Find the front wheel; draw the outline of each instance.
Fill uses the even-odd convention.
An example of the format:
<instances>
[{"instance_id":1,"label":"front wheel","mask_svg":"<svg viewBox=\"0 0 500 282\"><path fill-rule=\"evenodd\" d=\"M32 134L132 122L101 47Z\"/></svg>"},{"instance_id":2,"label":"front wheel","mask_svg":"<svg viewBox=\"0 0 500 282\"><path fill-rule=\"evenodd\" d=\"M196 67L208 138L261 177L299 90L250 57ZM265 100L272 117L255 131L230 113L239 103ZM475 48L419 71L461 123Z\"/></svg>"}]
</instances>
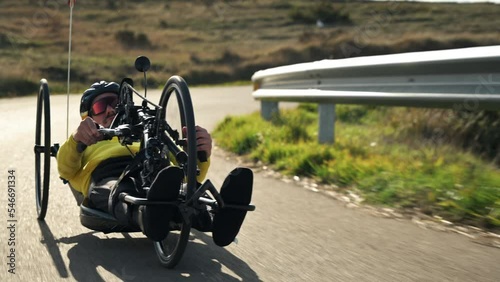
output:
<instances>
[{"instance_id":1,"label":"front wheel","mask_svg":"<svg viewBox=\"0 0 500 282\"><path fill-rule=\"evenodd\" d=\"M41 84L37 100L36 127L34 153L35 151L35 185L36 203L38 218L40 220L44 220L47 210L49 193L50 171L51 143L50 112L50 97L47 80L43 79L40 82Z\"/></svg>"},{"instance_id":2,"label":"front wheel","mask_svg":"<svg viewBox=\"0 0 500 282\"><path fill-rule=\"evenodd\" d=\"M170 138L186 153L187 157L186 161L181 166L185 172L186 196L189 199L197 187L196 177L197 169L196 134L194 112L190 93L187 84L181 76L172 76L167 82L163 90L160 102L161 109L160 118L165 120L167 125L166 134Z\"/></svg>"},{"instance_id":3,"label":"front wheel","mask_svg":"<svg viewBox=\"0 0 500 282\"><path fill-rule=\"evenodd\" d=\"M180 225L179 230L171 230L167 236L164 240L158 242L154 242L155 251L160 262L163 266L170 269L175 267L181 259L185 250L189 238L191 225L183 221Z\"/></svg>"},{"instance_id":4,"label":"front wheel","mask_svg":"<svg viewBox=\"0 0 500 282\"><path fill-rule=\"evenodd\" d=\"M165 121L165 137L172 140L183 152L182 164L178 164L183 170L185 175L183 188L180 194L181 202L184 202L192 196L197 186L196 178L197 170L196 135L194 113L192 103L187 83L179 76L172 76L167 82L163 90L160 100L161 111L159 117ZM173 268L180 260L186 247L189 237L191 225L184 218L179 227L171 231L163 241L159 242L155 242L155 249L162 265L168 268Z\"/></svg>"}]
</instances>

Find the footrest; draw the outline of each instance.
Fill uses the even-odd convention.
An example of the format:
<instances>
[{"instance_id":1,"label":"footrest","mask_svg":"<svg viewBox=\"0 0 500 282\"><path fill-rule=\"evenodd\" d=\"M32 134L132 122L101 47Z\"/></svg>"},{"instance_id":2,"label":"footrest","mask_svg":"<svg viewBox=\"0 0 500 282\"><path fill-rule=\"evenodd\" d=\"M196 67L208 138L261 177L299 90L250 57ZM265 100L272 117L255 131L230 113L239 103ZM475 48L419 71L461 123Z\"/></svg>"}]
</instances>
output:
<instances>
[{"instance_id":1,"label":"footrest","mask_svg":"<svg viewBox=\"0 0 500 282\"><path fill-rule=\"evenodd\" d=\"M237 205L225 204L224 207L224 209L233 209L240 210L251 211L255 211L256 207L253 205Z\"/></svg>"},{"instance_id":2,"label":"footrest","mask_svg":"<svg viewBox=\"0 0 500 282\"><path fill-rule=\"evenodd\" d=\"M175 205L175 206L179 205L179 201L153 201L149 200L146 198L142 198L131 196L124 192L121 192L119 196L120 201L131 204L136 205L147 205L145 206L152 205Z\"/></svg>"},{"instance_id":3,"label":"footrest","mask_svg":"<svg viewBox=\"0 0 500 282\"><path fill-rule=\"evenodd\" d=\"M252 193L253 181L253 174L251 170L247 168L236 168L227 176L221 188L220 195L225 205L220 210L215 213L213 224L213 239L215 244L222 247L229 245L235 238L239 231L247 212L253 206L250 205Z\"/></svg>"}]
</instances>

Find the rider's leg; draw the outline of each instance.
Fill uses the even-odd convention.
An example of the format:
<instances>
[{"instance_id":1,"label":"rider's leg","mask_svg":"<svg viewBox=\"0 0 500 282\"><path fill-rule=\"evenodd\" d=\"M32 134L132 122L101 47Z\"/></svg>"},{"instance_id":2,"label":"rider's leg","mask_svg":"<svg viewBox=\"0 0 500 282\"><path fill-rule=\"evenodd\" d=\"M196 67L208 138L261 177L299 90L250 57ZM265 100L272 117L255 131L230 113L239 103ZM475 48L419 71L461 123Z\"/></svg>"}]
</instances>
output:
<instances>
[{"instance_id":1,"label":"rider's leg","mask_svg":"<svg viewBox=\"0 0 500 282\"><path fill-rule=\"evenodd\" d=\"M251 170L247 168L235 168L228 176L225 180L221 188L220 194L225 204L232 205L246 205L250 204L252 192L253 180L253 174ZM217 212L214 217L213 226L213 239L216 244L220 246L226 246L233 242L240 229L247 212L248 211L228 208L224 208Z\"/></svg>"},{"instance_id":2,"label":"rider's leg","mask_svg":"<svg viewBox=\"0 0 500 282\"><path fill-rule=\"evenodd\" d=\"M114 216L121 225L138 227L137 222L132 220L132 214L133 212L132 207L122 202L118 201L118 197L112 198L115 200L111 201L112 195L119 195L122 191L134 196L138 196L135 187L134 181L130 178L124 178L119 183L117 177L108 177L96 183L92 182L89 188L89 207L97 209L109 213Z\"/></svg>"},{"instance_id":3,"label":"rider's leg","mask_svg":"<svg viewBox=\"0 0 500 282\"><path fill-rule=\"evenodd\" d=\"M208 232L213 231L213 215L211 207L203 203L201 209L196 212L192 218L192 227L197 230L203 232ZM211 199L211 198L206 192L202 197ZM197 183L198 188L202 185L201 183Z\"/></svg>"},{"instance_id":4,"label":"rider's leg","mask_svg":"<svg viewBox=\"0 0 500 282\"><path fill-rule=\"evenodd\" d=\"M169 231L169 222L173 217L177 208L175 205L151 205L142 207L143 216L138 218L142 221L140 225L147 237L154 241L161 241L166 237ZM160 171L151 185L146 198L150 201L173 201L177 200L184 174L182 170L179 167L171 166Z\"/></svg>"},{"instance_id":5,"label":"rider's leg","mask_svg":"<svg viewBox=\"0 0 500 282\"><path fill-rule=\"evenodd\" d=\"M126 177L112 187L108 199L108 207L109 211L117 220L121 224L126 225L130 225L135 227L139 227L137 220L133 220L133 214L137 212L137 208L132 205L119 201L118 197L120 193L124 192L132 196L140 196L137 191L136 186L135 180L131 177Z\"/></svg>"},{"instance_id":6,"label":"rider's leg","mask_svg":"<svg viewBox=\"0 0 500 282\"><path fill-rule=\"evenodd\" d=\"M83 194L79 191L75 190L71 185L71 184L68 183L71 191L73 194L77 204L79 206L81 205L84 199L84 198Z\"/></svg>"},{"instance_id":7,"label":"rider's leg","mask_svg":"<svg viewBox=\"0 0 500 282\"><path fill-rule=\"evenodd\" d=\"M89 201L89 207L101 210L101 211L108 212L108 200L110 193L110 189L114 186L117 181L117 177L109 177L101 180L97 182L92 182L89 187L89 191L88 195Z\"/></svg>"}]
</instances>

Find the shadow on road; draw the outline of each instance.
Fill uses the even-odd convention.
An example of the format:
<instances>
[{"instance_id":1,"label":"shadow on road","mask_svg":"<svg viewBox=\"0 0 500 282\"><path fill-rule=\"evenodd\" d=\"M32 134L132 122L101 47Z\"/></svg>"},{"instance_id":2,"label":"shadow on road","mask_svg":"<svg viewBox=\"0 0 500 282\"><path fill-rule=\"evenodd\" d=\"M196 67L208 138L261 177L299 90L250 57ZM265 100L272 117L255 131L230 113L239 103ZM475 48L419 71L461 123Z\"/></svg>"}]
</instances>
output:
<instances>
[{"instance_id":1,"label":"shadow on road","mask_svg":"<svg viewBox=\"0 0 500 282\"><path fill-rule=\"evenodd\" d=\"M201 232L193 231L186 250L182 259L175 269L171 270L162 267L157 258L151 241L146 238L133 238L127 233L122 233L123 237L117 238L115 233L112 238L100 232L89 232L71 237L55 238L45 222L38 222L44 238L42 242L46 247L53 260L60 276L64 278L69 276L67 268L62 258L58 243L74 245L69 250L67 254L69 261L69 270L74 278L78 281L105 281L112 277L116 277L123 281L182 281L259 281L257 274L243 261L226 250L215 245L209 235Z\"/></svg>"},{"instance_id":2,"label":"shadow on road","mask_svg":"<svg viewBox=\"0 0 500 282\"><path fill-rule=\"evenodd\" d=\"M42 238L41 243L45 245L51 257L58 272L60 277L67 278L68 276L68 271L65 265L60 251L57 245L58 242L55 239L48 225L43 221L37 220L42 234Z\"/></svg>"}]
</instances>

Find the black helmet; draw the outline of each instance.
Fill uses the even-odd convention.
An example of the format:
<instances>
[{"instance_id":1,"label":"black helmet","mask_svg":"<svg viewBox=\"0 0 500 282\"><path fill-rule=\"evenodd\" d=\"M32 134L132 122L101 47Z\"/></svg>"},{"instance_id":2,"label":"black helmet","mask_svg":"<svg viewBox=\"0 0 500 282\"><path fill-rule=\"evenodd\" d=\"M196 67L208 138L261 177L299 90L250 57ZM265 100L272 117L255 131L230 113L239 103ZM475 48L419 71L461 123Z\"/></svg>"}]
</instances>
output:
<instances>
[{"instance_id":1,"label":"black helmet","mask_svg":"<svg viewBox=\"0 0 500 282\"><path fill-rule=\"evenodd\" d=\"M88 116L91 106L92 101L99 95L105 93L116 93L118 96L120 87L118 83L112 82L101 81L93 83L90 88L84 91L81 99L80 108L80 114L83 119Z\"/></svg>"}]
</instances>

